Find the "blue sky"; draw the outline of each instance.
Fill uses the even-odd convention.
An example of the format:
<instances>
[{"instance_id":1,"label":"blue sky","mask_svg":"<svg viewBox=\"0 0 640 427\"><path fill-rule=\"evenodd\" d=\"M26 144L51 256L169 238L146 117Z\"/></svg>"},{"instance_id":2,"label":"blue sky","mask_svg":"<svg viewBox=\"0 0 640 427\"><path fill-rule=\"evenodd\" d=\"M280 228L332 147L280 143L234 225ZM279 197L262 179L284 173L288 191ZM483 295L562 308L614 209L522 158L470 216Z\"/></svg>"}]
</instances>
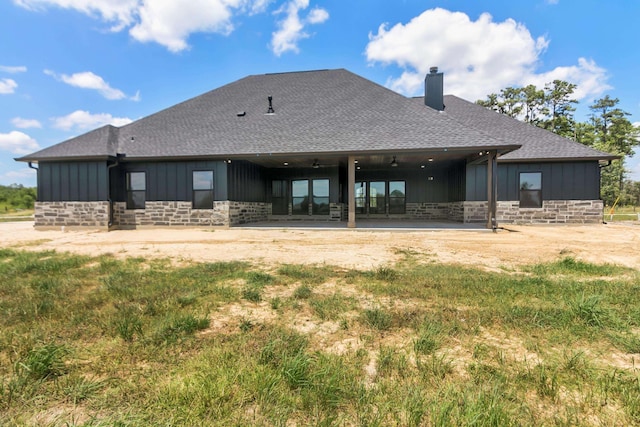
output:
<instances>
[{"instance_id":1,"label":"blue sky","mask_svg":"<svg viewBox=\"0 0 640 427\"><path fill-rule=\"evenodd\" d=\"M630 121L640 124L640 58L638 54L640 1L634 0L472 0L188 0L3 0L0 5L0 184L35 185L35 172L13 158L44 148L105 124L122 125L250 74L332 68L345 68L406 95L421 94L424 75L433 64L445 72L445 91L473 101L505 87L533 83L540 86L557 78L577 83L580 105L575 118L585 121L591 101L607 94L620 99L620 107L631 114ZM626 163L632 178L640 181L640 153Z\"/></svg>"}]
</instances>

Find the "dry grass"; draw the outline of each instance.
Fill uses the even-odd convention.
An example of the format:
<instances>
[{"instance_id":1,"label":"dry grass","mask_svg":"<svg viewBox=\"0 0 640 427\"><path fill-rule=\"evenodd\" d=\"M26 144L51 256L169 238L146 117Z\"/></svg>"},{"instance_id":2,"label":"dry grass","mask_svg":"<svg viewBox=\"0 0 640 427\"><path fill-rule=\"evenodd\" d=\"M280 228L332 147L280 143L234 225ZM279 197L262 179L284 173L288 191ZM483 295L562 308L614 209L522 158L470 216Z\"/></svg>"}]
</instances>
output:
<instances>
[{"instance_id":1,"label":"dry grass","mask_svg":"<svg viewBox=\"0 0 640 427\"><path fill-rule=\"evenodd\" d=\"M499 272L431 262L418 253L404 251L396 264L369 270L354 270L321 265L265 265L237 262L197 263L176 267L169 260L136 258L121 261L111 256L88 257L50 252L0 251L0 425L439 425L630 425L640 423L640 385L636 362L640 352L639 272L634 269L588 263L571 258Z\"/></svg>"}]
</instances>

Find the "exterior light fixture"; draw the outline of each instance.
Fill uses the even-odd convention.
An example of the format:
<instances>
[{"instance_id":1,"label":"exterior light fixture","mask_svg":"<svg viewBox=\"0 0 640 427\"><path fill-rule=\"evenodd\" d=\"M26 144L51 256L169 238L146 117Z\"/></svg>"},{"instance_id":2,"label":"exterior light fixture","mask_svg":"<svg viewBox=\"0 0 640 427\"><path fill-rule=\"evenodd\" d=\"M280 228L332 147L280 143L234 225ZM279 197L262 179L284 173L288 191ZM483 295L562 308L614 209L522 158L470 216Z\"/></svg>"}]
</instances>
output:
<instances>
[{"instance_id":1,"label":"exterior light fixture","mask_svg":"<svg viewBox=\"0 0 640 427\"><path fill-rule=\"evenodd\" d=\"M393 158L390 164L391 167L397 167L398 165L397 161L396 160L396 156L393 156Z\"/></svg>"},{"instance_id":2,"label":"exterior light fixture","mask_svg":"<svg viewBox=\"0 0 640 427\"><path fill-rule=\"evenodd\" d=\"M419 166L423 169L425 168L425 165L423 165Z\"/></svg>"},{"instance_id":3,"label":"exterior light fixture","mask_svg":"<svg viewBox=\"0 0 640 427\"><path fill-rule=\"evenodd\" d=\"M314 161L312 165L312 166L314 169L318 169L320 166L319 162L318 164L318 159L314 159Z\"/></svg>"},{"instance_id":4,"label":"exterior light fixture","mask_svg":"<svg viewBox=\"0 0 640 427\"><path fill-rule=\"evenodd\" d=\"M283 164L284 166L288 166L290 164L288 162L284 162Z\"/></svg>"},{"instance_id":5,"label":"exterior light fixture","mask_svg":"<svg viewBox=\"0 0 640 427\"><path fill-rule=\"evenodd\" d=\"M428 162L432 162L435 160L433 158L429 158L428 161Z\"/></svg>"}]
</instances>

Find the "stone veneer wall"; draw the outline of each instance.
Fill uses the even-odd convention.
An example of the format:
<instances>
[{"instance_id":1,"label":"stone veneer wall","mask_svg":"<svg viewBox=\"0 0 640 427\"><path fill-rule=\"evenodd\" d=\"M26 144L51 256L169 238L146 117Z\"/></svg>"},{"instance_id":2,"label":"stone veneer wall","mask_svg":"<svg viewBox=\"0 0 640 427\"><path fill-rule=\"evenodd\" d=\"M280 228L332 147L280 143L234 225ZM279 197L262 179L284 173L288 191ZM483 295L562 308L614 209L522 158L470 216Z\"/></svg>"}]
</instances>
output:
<instances>
[{"instance_id":1,"label":"stone veneer wall","mask_svg":"<svg viewBox=\"0 0 640 427\"><path fill-rule=\"evenodd\" d=\"M300 221L324 222L325 221L342 221L343 215L348 217L348 213L345 209L343 203L329 203L329 214L315 215L310 214L298 215L292 215L292 206L289 202L288 212L289 211L288 215L273 215L272 212L270 203L267 209L268 215L266 220L279 222ZM311 206L309 211L311 213Z\"/></svg>"},{"instance_id":2,"label":"stone veneer wall","mask_svg":"<svg viewBox=\"0 0 640 427\"><path fill-rule=\"evenodd\" d=\"M394 218L408 218L413 219L436 220L444 220L448 219L449 209L449 203L406 203L405 214L397 215L393 215Z\"/></svg>"},{"instance_id":3,"label":"stone veneer wall","mask_svg":"<svg viewBox=\"0 0 640 427\"><path fill-rule=\"evenodd\" d=\"M214 202L213 209L192 209L192 202L184 201L147 201L145 204L145 209L138 209L132 210L126 209L126 202L118 202L114 203L114 217L113 224L118 227L125 228L134 228L138 226L229 226L229 206L228 202Z\"/></svg>"},{"instance_id":4,"label":"stone veneer wall","mask_svg":"<svg viewBox=\"0 0 640 427\"><path fill-rule=\"evenodd\" d=\"M330 209L329 220L332 221L341 221L342 219L342 213L344 209L344 207L342 203L330 203ZM347 213L347 218L348 216L348 211Z\"/></svg>"},{"instance_id":5,"label":"stone veneer wall","mask_svg":"<svg viewBox=\"0 0 640 427\"><path fill-rule=\"evenodd\" d=\"M60 227L83 227L108 228L109 214L109 203L105 201L93 202L81 202L68 201L64 202L35 202L35 228Z\"/></svg>"},{"instance_id":6,"label":"stone veneer wall","mask_svg":"<svg viewBox=\"0 0 640 427\"><path fill-rule=\"evenodd\" d=\"M236 225L268 220L268 213L271 212L271 204L259 202L228 202L229 206L229 225ZM218 203L228 203L226 202L215 202Z\"/></svg>"},{"instance_id":7,"label":"stone veneer wall","mask_svg":"<svg viewBox=\"0 0 640 427\"><path fill-rule=\"evenodd\" d=\"M541 208L519 208L519 201L497 201L497 223L526 224L591 224L603 222L603 202L599 200L545 200ZM485 222L487 218L488 202L464 202L464 222Z\"/></svg>"},{"instance_id":8,"label":"stone veneer wall","mask_svg":"<svg viewBox=\"0 0 640 427\"><path fill-rule=\"evenodd\" d=\"M448 219L452 221L464 222L464 202L460 201L461 202L448 202Z\"/></svg>"}]
</instances>

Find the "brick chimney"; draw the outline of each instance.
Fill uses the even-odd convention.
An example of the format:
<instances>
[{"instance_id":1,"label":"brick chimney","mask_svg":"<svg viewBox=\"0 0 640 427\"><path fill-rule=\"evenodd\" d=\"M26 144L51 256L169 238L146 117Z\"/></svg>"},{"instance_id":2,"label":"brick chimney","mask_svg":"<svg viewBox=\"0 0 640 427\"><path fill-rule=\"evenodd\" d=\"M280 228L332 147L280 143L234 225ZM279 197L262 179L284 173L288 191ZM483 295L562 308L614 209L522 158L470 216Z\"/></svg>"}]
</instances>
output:
<instances>
[{"instance_id":1,"label":"brick chimney","mask_svg":"<svg viewBox=\"0 0 640 427\"><path fill-rule=\"evenodd\" d=\"M443 101L443 73L438 73L438 67L430 67L430 73L426 75L425 82L425 94L424 101L427 106L439 111L443 111L445 107Z\"/></svg>"}]
</instances>

